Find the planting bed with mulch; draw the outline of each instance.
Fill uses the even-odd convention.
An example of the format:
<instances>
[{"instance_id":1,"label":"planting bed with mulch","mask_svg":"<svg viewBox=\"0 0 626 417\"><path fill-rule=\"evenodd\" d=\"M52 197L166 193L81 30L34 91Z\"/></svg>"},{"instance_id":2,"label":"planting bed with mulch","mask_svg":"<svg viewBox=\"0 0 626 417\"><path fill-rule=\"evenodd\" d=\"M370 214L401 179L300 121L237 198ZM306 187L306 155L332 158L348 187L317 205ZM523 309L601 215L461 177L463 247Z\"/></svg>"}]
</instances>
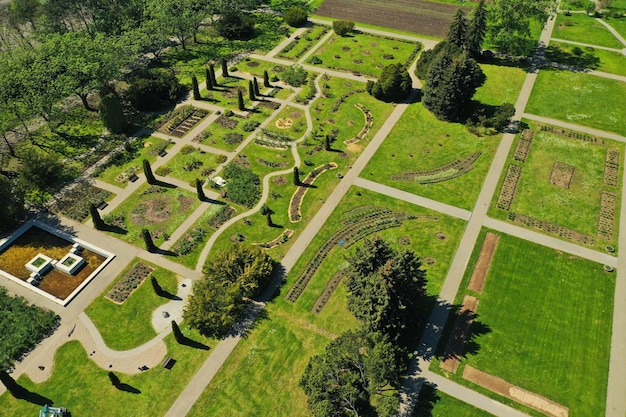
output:
<instances>
[{"instance_id":1,"label":"planting bed with mulch","mask_svg":"<svg viewBox=\"0 0 626 417\"><path fill-rule=\"evenodd\" d=\"M51 207L51 211L59 213L71 219L81 222L85 220L89 215L89 207L92 203L97 206L112 196L112 193L103 189L94 186L86 182L81 182L72 188L62 193L62 195L56 197L56 200Z\"/></svg>"},{"instance_id":2,"label":"planting bed with mulch","mask_svg":"<svg viewBox=\"0 0 626 417\"><path fill-rule=\"evenodd\" d=\"M106 295L105 297L113 302L120 304L124 303L126 300L132 293L154 270L152 267L138 261L130 270L126 272Z\"/></svg>"},{"instance_id":3,"label":"planting bed with mulch","mask_svg":"<svg viewBox=\"0 0 626 417\"><path fill-rule=\"evenodd\" d=\"M192 129L205 117L209 114L209 111L189 106L184 106L166 115L156 126L156 128L163 133L179 138L183 136Z\"/></svg>"},{"instance_id":4,"label":"planting bed with mulch","mask_svg":"<svg viewBox=\"0 0 626 417\"><path fill-rule=\"evenodd\" d=\"M305 195L308 190L317 178L320 175L328 170L337 168L338 166L336 163L332 162L320 166L316 168L308 174L294 193L290 201L289 210L289 217L291 222L294 223L300 221L302 217L300 209Z\"/></svg>"}]
</instances>

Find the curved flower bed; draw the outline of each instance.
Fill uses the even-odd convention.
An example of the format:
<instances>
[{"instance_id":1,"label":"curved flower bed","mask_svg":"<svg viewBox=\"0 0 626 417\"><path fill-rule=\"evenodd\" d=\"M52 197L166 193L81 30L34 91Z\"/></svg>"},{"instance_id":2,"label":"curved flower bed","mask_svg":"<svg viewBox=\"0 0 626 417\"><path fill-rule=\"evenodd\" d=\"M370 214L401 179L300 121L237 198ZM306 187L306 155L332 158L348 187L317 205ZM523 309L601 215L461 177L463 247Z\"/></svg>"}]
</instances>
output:
<instances>
[{"instance_id":1,"label":"curved flower bed","mask_svg":"<svg viewBox=\"0 0 626 417\"><path fill-rule=\"evenodd\" d=\"M258 246L264 249L270 249L282 244L286 243L289 238L293 235L294 231L290 229L285 229L281 234L271 241L262 243L254 243L255 246Z\"/></svg>"},{"instance_id":2,"label":"curved flower bed","mask_svg":"<svg viewBox=\"0 0 626 417\"><path fill-rule=\"evenodd\" d=\"M373 122L373 116L371 112L364 106L358 103L354 106L363 112L365 120L365 124L361 131L354 137L343 142L347 145L349 145L357 142L364 138L371 129Z\"/></svg>"},{"instance_id":3,"label":"curved flower bed","mask_svg":"<svg viewBox=\"0 0 626 417\"><path fill-rule=\"evenodd\" d=\"M311 171L302 182L302 185L297 188L290 201L289 208L289 218L292 223L299 222L301 219L301 204L306 193L317 177L328 170L335 169L339 166L335 162L330 162L320 166Z\"/></svg>"}]
</instances>

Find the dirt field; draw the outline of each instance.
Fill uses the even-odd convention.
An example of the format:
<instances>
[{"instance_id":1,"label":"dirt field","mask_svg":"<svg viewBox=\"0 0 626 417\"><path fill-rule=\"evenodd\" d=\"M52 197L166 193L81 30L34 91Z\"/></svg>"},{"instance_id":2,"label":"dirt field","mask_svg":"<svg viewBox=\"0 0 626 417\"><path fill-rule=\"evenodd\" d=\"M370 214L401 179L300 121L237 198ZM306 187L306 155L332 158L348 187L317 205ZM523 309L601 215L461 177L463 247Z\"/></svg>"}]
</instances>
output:
<instances>
[{"instance_id":1,"label":"dirt field","mask_svg":"<svg viewBox=\"0 0 626 417\"><path fill-rule=\"evenodd\" d=\"M463 378L474 383L517 402L532 408L552 417L568 417L569 412L568 408L536 394L513 385L495 376L486 373L468 365L464 367Z\"/></svg>"},{"instance_id":2,"label":"dirt field","mask_svg":"<svg viewBox=\"0 0 626 417\"><path fill-rule=\"evenodd\" d=\"M463 354L465 342L470 334L470 328L473 321L472 317L475 315L478 306L479 300L472 296L465 295L463 301L460 313L457 317L454 327L452 331L452 336L450 337L446 346L446 354L450 356L440 363L440 367L446 371L456 373L459 363L459 359Z\"/></svg>"},{"instance_id":3,"label":"dirt field","mask_svg":"<svg viewBox=\"0 0 626 417\"><path fill-rule=\"evenodd\" d=\"M342 19L369 24L387 27L399 30L443 38L446 34L454 15L459 7L455 5L438 3L422 0L396 0L392 2L383 0L327 0L317 9L316 14L336 19ZM467 13L471 9L463 8Z\"/></svg>"},{"instance_id":4,"label":"dirt field","mask_svg":"<svg viewBox=\"0 0 626 417\"><path fill-rule=\"evenodd\" d=\"M500 236L490 232L488 232L485 237L478 260L475 265L468 287L471 290L481 294L483 290L486 277L490 267Z\"/></svg>"}]
</instances>

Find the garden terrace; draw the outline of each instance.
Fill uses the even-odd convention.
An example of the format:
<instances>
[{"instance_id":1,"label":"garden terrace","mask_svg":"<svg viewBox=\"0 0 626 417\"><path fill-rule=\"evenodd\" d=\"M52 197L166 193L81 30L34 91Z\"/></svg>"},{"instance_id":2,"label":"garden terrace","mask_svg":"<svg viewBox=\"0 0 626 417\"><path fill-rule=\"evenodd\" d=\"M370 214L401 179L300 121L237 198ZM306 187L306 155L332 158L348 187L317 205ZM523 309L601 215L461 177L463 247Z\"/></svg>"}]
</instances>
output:
<instances>
[{"instance_id":1,"label":"garden terrace","mask_svg":"<svg viewBox=\"0 0 626 417\"><path fill-rule=\"evenodd\" d=\"M491 216L540 230L545 233L585 245L590 245L601 251L607 245L616 246L615 230L619 223L619 214L616 209L621 199L621 177L623 168L619 161L624 150L624 144L551 126L532 124L519 135L508 158L509 167L500 180L498 195L490 210ZM532 134L532 147L529 140Z\"/></svg>"},{"instance_id":2,"label":"garden terrace","mask_svg":"<svg viewBox=\"0 0 626 417\"><path fill-rule=\"evenodd\" d=\"M330 27L325 25L313 25L305 30L304 33L297 37L281 50L277 56L278 57L284 59L296 61L306 54L324 35L330 31Z\"/></svg>"},{"instance_id":3,"label":"garden terrace","mask_svg":"<svg viewBox=\"0 0 626 417\"><path fill-rule=\"evenodd\" d=\"M459 159L434 169L422 171L404 172L390 176L393 181L416 181L421 184L431 184L450 180L458 177L474 169L474 162L479 158L482 152L478 151L473 154L463 159Z\"/></svg>"},{"instance_id":4,"label":"garden terrace","mask_svg":"<svg viewBox=\"0 0 626 417\"><path fill-rule=\"evenodd\" d=\"M160 132L179 138L185 135L192 129L205 117L209 114L209 111L189 106L182 106L167 114L163 119L158 122L155 126Z\"/></svg>"},{"instance_id":5,"label":"garden terrace","mask_svg":"<svg viewBox=\"0 0 626 417\"><path fill-rule=\"evenodd\" d=\"M313 53L312 57L316 57L322 62L317 65L328 69L359 73L378 78L382 69L386 65L399 62L408 68L423 45L414 42L375 35L359 33L349 37L341 37L334 35Z\"/></svg>"},{"instance_id":6,"label":"garden terrace","mask_svg":"<svg viewBox=\"0 0 626 417\"><path fill-rule=\"evenodd\" d=\"M119 227L128 232L122 234L110 232L116 237L133 244L143 246L143 241L141 235L141 229L149 230L154 241L157 246L170 236L191 212L200 204L195 194L181 189L155 185L144 184L112 212L103 219L107 224Z\"/></svg>"},{"instance_id":7,"label":"garden terrace","mask_svg":"<svg viewBox=\"0 0 626 417\"><path fill-rule=\"evenodd\" d=\"M110 192L94 186L86 182L80 182L73 187L55 196L55 200L51 207L52 212L59 213L73 220L80 222L84 221L89 215L89 207L91 203L98 207L115 195Z\"/></svg>"},{"instance_id":8,"label":"garden terrace","mask_svg":"<svg viewBox=\"0 0 626 417\"><path fill-rule=\"evenodd\" d=\"M147 138L140 138L127 143L123 148L112 153L106 163L103 164L94 171L93 176L103 181L121 188L126 188L130 178L136 178L138 173L142 173L142 159L148 160L151 164L155 162L159 156L171 145L171 142L152 136Z\"/></svg>"},{"instance_id":9,"label":"garden terrace","mask_svg":"<svg viewBox=\"0 0 626 417\"><path fill-rule=\"evenodd\" d=\"M302 218L300 209L304 198L308 190L319 176L328 170L335 169L337 168L337 163L331 162L320 166L311 171L305 178L295 191L290 201L289 210L289 218L292 223L300 221Z\"/></svg>"}]
</instances>

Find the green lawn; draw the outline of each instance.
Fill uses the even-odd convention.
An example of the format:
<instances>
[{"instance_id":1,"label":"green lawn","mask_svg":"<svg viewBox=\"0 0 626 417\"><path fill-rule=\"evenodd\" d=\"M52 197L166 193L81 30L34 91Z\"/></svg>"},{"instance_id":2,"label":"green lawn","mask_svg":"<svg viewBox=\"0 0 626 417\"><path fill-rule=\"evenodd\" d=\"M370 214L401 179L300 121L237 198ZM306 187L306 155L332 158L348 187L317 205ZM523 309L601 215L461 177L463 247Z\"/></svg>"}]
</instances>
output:
<instances>
[{"instance_id":1,"label":"green lawn","mask_svg":"<svg viewBox=\"0 0 626 417\"><path fill-rule=\"evenodd\" d=\"M492 414L468 404L456 398L437 390L428 384L424 384L422 388L416 405L413 412L412 417L487 417L492 416Z\"/></svg>"},{"instance_id":2,"label":"green lawn","mask_svg":"<svg viewBox=\"0 0 626 417\"><path fill-rule=\"evenodd\" d=\"M110 232L113 236L133 244L144 247L144 243L140 231L145 228L149 230L152 236L154 243L158 246L164 241L166 236L171 235L190 213L198 207L199 202L195 194L182 189L159 186L150 186L146 183L121 204L110 214L103 219L107 222L116 224L129 232L123 234Z\"/></svg>"},{"instance_id":3,"label":"green lawn","mask_svg":"<svg viewBox=\"0 0 626 417\"><path fill-rule=\"evenodd\" d=\"M257 77L258 78L259 86L263 87L263 74L266 70L270 79L275 76L280 77L280 75L287 67L284 65L278 64L260 59L247 58L246 58L237 64L238 70Z\"/></svg>"},{"instance_id":4,"label":"green lawn","mask_svg":"<svg viewBox=\"0 0 626 417\"><path fill-rule=\"evenodd\" d=\"M606 22L616 30L619 32L622 37L626 37L626 18L609 18L611 19L606 19ZM623 8L626 9L626 3Z\"/></svg>"},{"instance_id":5,"label":"green lawn","mask_svg":"<svg viewBox=\"0 0 626 417\"><path fill-rule=\"evenodd\" d=\"M27 389L53 401L55 406L67 407L74 417L94 417L94 410L106 410L107 417L150 416L164 416L168 410L212 351L194 348L177 344L171 334L164 339L167 345L167 355L176 359L176 363L171 370L159 366L135 375L116 374L122 382L140 391L137 395L119 390L112 386L107 375L109 370L102 369L92 362L79 342L71 341L62 346L56 353L52 377L43 383L35 384L26 377L20 377L17 382ZM11 417L29 417L37 415L42 406L16 399L7 392L0 396L0 410L10 410ZM198 341L212 348L216 345L216 341L203 338L181 326L184 333L194 340Z\"/></svg>"},{"instance_id":6,"label":"green lawn","mask_svg":"<svg viewBox=\"0 0 626 417\"><path fill-rule=\"evenodd\" d=\"M133 173L139 174L143 172L142 163L143 159L147 159L150 163L154 163L158 158L159 150L170 144L167 141L156 137L149 137L147 138L139 138L128 147L128 149L123 149L112 156L109 162L95 172L97 178L108 183L119 187L124 188L128 185L128 174Z\"/></svg>"},{"instance_id":7,"label":"green lawn","mask_svg":"<svg viewBox=\"0 0 626 417\"><path fill-rule=\"evenodd\" d=\"M151 277L155 277L162 288L172 294L177 294L177 280L175 274L169 271L151 264L136 257L129 265L98 298L93 301L85 311L94 323L108 347L115 350L126 350L134 348L148 342L157 335L151 323L153 311L159 306L168 303L168 299L156 295L151 283ZM155 268L150 277L146 278L142 283L123 304L117 304L104 297L108 292L123 275L134 266L138 261Z\"/></svg>"},{"instance_id":8,"label":"green lawn","mask_svg":"<svg viewBox=\"0 0 626 417\"><path fill-rule=\"evenodd\" d=\"M469 364L481 370L568 407L571 416L595 416L604 414L608 372L615 275L604 273L602 265L502 234L487 277L483 294L479 295L478 320L490 330L474 339L479 351L463 360L457 374L449 376L460 383L469 384L460 378L463 364ZM461 301L481 245L479 239L456 301ZM440 372L437 362L430 369Z\"/></svg>"},{"instance_id":9,"label":"green lawn","mask_svg":"<svg viewBox=\"0 0 626 417\"><path fill-rule=\"evenodd\" d=\"M583 68L588 69L601 71L619 75L626 76L626 57L620 52L614 52L601 49L596 49L584 47L578 47L571 44L556 42L551 42L546 53L546 57L551 61Z\"/></svg>"},{"instance_id":10,"label":"green lawn","mask_svg":"<svg viewBox=\"0 0 626 417\"><path fill-rule=\"evenodd\" d=\"M478 137L469 132L464 125L444 122L440 121L420 103L411 104L363 171L362 177L413 193L471 210L477 197L501 135ZM421 184L416 181L397 181L391 179L391 175L414 171L431 170L459 159L463 159L480 150L482 154L474 164L475 168L467 173L453 179L432 184Z\"/></svg>"},{"instance_id":11,"label":"green lawn","mask_svg":"<svg viewBox=\"0 0 626 417\"><path fill-rule=\"evenodd\" d=\"M623 48L621 42L605 27L594 19L584 14L574 14L567 16L561 13L557 17L556 25L551 37L567 40L619 49Z\"/></svg>"},{"instance_id":12,"label":"green lawn","mask_svg":"<svg viewBox=\"0 0 626 417\"><path fill-rule=\"evenodd\" d=\"M305 395L298 383L304 369L312 355L321 353L330 339L327 335L316 332L316 327L302 318L287 315L270 305L265 318L256 324L250 335L242 340L190 411L188 417L229 416L273 416L306 417L310 416Z\"/></svg>"},{"instance_id":13,"label":"green lawn","mask_svg":"<svg viewBox=\"0 0 626 417\"><path fill-rule=\"evenodd\" d=\"M486 83L477 90L473 99L482 103L492 105L500 105L503 103L507 103L515 104L520 91L526 77L526 73L523 69L515 67L500 66L487 64L481 64L481 67L487 78Z\"/></svg>"},{"instance_id":14,"label":"green lawn","mask_svg":"<svg viewBox=\"0 0 626 417\"><path fill-rule=\"evenodd\" d=\"M404 64L422 45L400 40L393 40L369 34L360 33L346 37L334 35L316 50L313 55L318 56L323 62L318 66L326 68L361 73L376 77L380 75L381 69L386 65L398 62Z\"/></svg>"},{"instance_id":15,"label":"green lawn","mask_svg":"<svg viewBox=\"0 0 626 417\"><path fill-rule=\"evenodd\" d=\"M199 137L199 141L208 146L214 147L228 151L234 151L241 143L226 143L225 136L230 133L240 134L244 140L274 111L261 103L254 112L249 113L247 118L236 114L230 116L222 115L215 121L211 123Z\"/></svg>"},{"instance_id":16,"label":"green lawn","mask_svg":"<svg viewBox=\"0 0 626 417\"><path fill-rule=\"evenodd\" d=\"M307 128L307 123L304 110L302 109L289 106L286 106L270 120L269 124L266 125L265 130L281 135L286 135L292 140L297 140L302 136Z\"/></svg>"},{"instance_id":17,"label":"green lawn","mask_svg":"<svg viewBox=\"0 0 626 417\"><path fill-rule=\"evenodd\" d=\"M206 152L199 148L191 147L183 148L166 165L158 168L156 174L160 175L160 171L163 173L169 171L166 175L189 183L193 183L197 177L204 180L214 171L218 164L216 159L218 155Z\"/></svg>"},{"instance_id":18,"label":"green lawn","mask_svg":"<svg viewBox=\"0 0 626 417\"><path fill-rule=\"evenodd\" d=\"M618 149L622 158L624 154L624 144L612 141L605 146L565 137L535 129L535 133L529 153L525 163L514 161L513 156L516 145L512 147L508 162L523 166L523 172L517 186L516 192L510 212L525 214L541 220L549 221L594 237L596 241L596 249L601 250L608 244L616 246L619 221L619 210L615 211L614 238L610 241L602 240L597 236L600 207L601 191L617 192L616 208L620 206L621 186L616 187L608 186L603 183L603 177L606 154L608 149ZM574 167L575 170L569 188L562 188L550 183L553 166L557 161ZM493 198L490 214L496 218L507 219L508 212L496 207L499 194L500 186ZM623 166L620 166L618 179L622 177ZM502 184L506 171L505 167L500 183Z\"/></svg>"},{"instance_id":19,"label":"green lawn","mask_svg":"<svg viewBox=\"0 0 626 417\"><path fill-rule=\"evenodd\" d=\"M545 68L538 73L537 80L527 106L526 111L530 113L562 120L568 122L605 130L626 135L626 120L623 116L623 110L626 106L626 83L594 76L588 74Z\"/></svg>"}]
</instances>

